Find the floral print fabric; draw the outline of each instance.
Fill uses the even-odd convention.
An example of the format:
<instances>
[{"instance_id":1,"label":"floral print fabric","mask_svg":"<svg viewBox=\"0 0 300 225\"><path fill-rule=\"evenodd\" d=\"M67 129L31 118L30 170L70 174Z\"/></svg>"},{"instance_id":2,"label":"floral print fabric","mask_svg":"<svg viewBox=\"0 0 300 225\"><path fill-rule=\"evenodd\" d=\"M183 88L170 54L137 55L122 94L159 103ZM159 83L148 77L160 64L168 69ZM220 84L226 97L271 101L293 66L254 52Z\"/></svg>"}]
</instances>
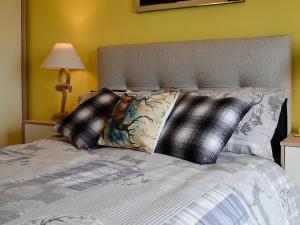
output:
<instances>
[{"instance_id":1,"label":"floral print fabric","mask_svg":"<svg viewBox=\"0 0 300 225\"><path fill-rule=\"evenodd\" d=\"M221 98L226 97L237 97L253 103L253 107L244 117L239 124L234 133L223 150L240 154L248 154L262 157L273 160L271 141L278 123L282 105L289 95L288 90L284 89L253 88L242 88L240 89L223 89L215 90L211 89L199 91L204 95L213 96Z\"/></svg>"}]
</instances>

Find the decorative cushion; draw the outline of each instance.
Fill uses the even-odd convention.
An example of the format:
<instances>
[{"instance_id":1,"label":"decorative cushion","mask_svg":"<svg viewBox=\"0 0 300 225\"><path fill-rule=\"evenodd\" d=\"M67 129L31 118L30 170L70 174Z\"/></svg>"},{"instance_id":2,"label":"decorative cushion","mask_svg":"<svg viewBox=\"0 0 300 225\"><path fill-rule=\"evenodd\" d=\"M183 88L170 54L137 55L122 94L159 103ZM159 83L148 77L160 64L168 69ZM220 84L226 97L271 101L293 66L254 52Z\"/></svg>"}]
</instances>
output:
<instances>
[{"instance_id":1,"label":"decorative cushion","mask_svg":"<svg viewBox=\"0 0 300 225\"><path fill-rule=\"evenodd\" d=\"M253 102L253 108L248 112L240 123L225 147L223 151L228 151L240 154L248 154L262 157L273 160L273 156L271 142L272 138L274 135L276 127L278 123L281 108L284 102L288 97L289 93L287 89L250 87L248 88L234 88L202 89L196 93L216 98L233 97L240 98L248 102Z\"/></svg>"},{"instance_id":2,"label":"decorative cushion","mask_svg":"<svg viewBox=\"0 0 300 225\"><path fill-rule=\"evenodd\" d=\"M130 148L149 153L153 153L159 136L165 123L175 104L176 100L179 95L179 92L172 92L160 94L158 95L136 94L132 92L128 92L121 96L120 100L116 106L114 111L105 128L97 144L106 146Z\"/></svg>"},{"instance_id":3,"label":"decorative cushion","mask_svg":"<svg viewBox=\"0 0 300 225\"><path fill-rule=\"evenodd\" d=\"M100 132L104 129L105 125L113 110L115 105L118 101L119 97L109 90L104 87L100 92L93 97L87 100L81 104L65 118L61 121L56 124L54 128L56 132L60 133L72 143L80 149L89 149L95 146L99 138Z\"/></svg>"},{"instance_id":4,"label":"decorative cushion","mask_svg":"<svg viewBox=\"0 0 300 225\"><path fill-rule=\"evenodd\" d=\"M182 97L168 120L159 140L155 152L169 155L196 163L203 164L211 164L216 162L219 154L233 133L235 129L243 117L251 108L251 104L236 98L222 98L216 99L206 96L202 96L196 93L187 93Z\"/></svg>"},{"instance_id":5,"label":"decorative cushion","mask_svg":"<svg viewBox=\"0 0 300 225\"><path fill-rule=\"evenodd\" d=\"M258 91L254 89L247 91L239 94L239 97L249 101L252 100L254 104L252 109L247 113L236 129L234 133L228 142L223 151L228 151L240 154L249 154L258 156L273 160L274 160L273 155L271 141L278 123L281 110L282 106L284 102L288 96L288 90L272 91ZM234 96L237 94L233 93L228 96Z\"/></svg>"}]
</instances>

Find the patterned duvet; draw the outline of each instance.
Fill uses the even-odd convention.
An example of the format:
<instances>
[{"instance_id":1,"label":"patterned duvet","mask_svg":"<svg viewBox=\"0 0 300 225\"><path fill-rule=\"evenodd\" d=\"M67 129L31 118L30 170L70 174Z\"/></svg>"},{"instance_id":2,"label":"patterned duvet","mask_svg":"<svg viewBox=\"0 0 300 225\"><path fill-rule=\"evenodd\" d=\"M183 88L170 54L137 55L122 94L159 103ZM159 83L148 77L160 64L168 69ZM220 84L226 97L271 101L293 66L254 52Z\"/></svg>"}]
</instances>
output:
<instances>
[{"instance_id":1,"label":"patterned duvet","mask_svg":"<svg viewBox=\"0 0 300 225\"><path fill-rule=\"evenodd\" d=\"M300 193L298 189L275 163L261 158L230 153L222 153L218 160L217 164L203 166L160 154L151 155L144 153L130 150L107 148L95 150L91 152L79 151L67 143L53 140L43 140L25 145L11 146L0 150L0 224L11 225L63 225L67 224L80 225L132 225L149 224L180 225L269 225L300 224Z\"/></svg>"}]
</instances>

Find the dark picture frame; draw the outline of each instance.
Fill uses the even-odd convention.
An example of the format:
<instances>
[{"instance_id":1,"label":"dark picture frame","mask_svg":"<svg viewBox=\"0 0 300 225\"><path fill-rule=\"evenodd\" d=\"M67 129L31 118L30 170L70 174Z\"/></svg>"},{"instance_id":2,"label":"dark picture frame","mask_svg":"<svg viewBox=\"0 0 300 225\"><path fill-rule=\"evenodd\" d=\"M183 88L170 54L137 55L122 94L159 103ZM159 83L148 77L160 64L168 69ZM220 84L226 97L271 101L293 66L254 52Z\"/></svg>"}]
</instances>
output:
<instances>
[{"instance_id":1,"label":"dark picture frame","mask_svg":"<svg viewBox=\"0 0 300 225\"><path fill-rule=\"evenodd\" d=\"M181 8L194 7L212 5L224 4L245 2L245 0L136 0L136 12L142 12L160 10L172 9Z\"/></svg>"}]
</instances>

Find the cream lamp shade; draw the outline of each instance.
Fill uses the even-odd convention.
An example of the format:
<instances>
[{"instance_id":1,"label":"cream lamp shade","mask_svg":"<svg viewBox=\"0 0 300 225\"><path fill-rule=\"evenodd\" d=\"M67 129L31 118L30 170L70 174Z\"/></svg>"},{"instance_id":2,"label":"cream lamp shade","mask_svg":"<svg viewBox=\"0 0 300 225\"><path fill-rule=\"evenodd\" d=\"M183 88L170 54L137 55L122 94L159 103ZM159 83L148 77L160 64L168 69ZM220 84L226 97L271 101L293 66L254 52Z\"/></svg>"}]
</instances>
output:
<instances>
[{"instance_id":1,"label":"cream lamp shade","mask_svg":"<svg viewBox=\"0 0 300 225\"><path fill-rule=\"evenodd\" d=\"M67 92L72 92L71 80L71 76L70 69L84 69L85 67L77 53L72 44L68 43L56 43L52 49L50 53L42 65L42 68L49 69L59 69L58 76L58 83L55 87L55 90L62 93L62 97L60 109L59 113L54 114L51 119L57 121L61 120L68 114L65 110L67 96ZM66 76L66 81L63 80L63 74L67 75Z\"/></svg>"},{"instance_id":2,"label":"cream lamp shade","mask_svg":"<svg viewBox=\"0 0 300 225\"><path fill-rule=\"evenodd\" d=\"M68 43L56 43L52 49L52 50L42 65L42 68L51 69L63 69L61 68L68 69L84 69L85 67L78 55L72 44Z\"/></svg>"}]
</instances>

